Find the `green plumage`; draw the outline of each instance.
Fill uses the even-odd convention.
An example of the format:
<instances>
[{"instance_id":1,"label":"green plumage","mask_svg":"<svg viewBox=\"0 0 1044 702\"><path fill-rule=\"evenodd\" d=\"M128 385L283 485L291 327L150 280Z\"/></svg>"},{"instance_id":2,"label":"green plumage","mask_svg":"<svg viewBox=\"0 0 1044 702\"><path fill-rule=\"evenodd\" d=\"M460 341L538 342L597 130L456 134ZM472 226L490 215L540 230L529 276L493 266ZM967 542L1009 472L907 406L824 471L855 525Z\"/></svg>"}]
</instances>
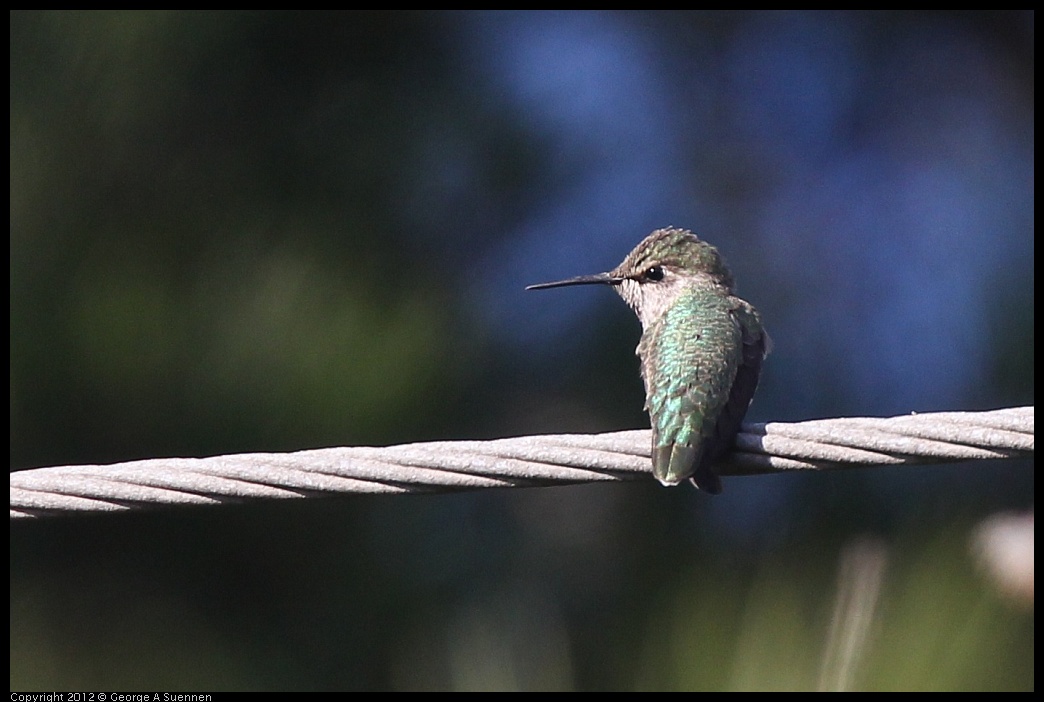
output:
<instances>
[{"instance_id":1,"label":"green plumage","mask_svg":"<svg viewBox=\"0 0 1044 702\"><path fill-rule=\"evenodd\" d=\"M748 378L754 362L759 369L763 348L763 333L757 314L748 303L723 291L720 287L694 284L689 285L643 334L638 350L653 434L652 457L654 474L662 484L677 484L690 476L701 489L714 493L721 492L720 480L710 465L728 451L753 394Z\"/></svg>"},{"instance_id":2,"label":"green plumage","mask_svg":"<svg viewBox=\"0 0 1044 702\"><path fill-rule=\"evenodd\" d=\"M763 360L770 344L755 308L733 294L733 278L716 249L685 229L667 228L652 232L613 271L533 286L529 289L584 284L611 284L638 315L644 331L637 350L647 397L646 405L652 425L652 463L654 476L664 485L674 485L689 477L700 488L712 493L721 492L721 482L713 465L730 450L757 386Z\"/></svg>"}]
</instances>

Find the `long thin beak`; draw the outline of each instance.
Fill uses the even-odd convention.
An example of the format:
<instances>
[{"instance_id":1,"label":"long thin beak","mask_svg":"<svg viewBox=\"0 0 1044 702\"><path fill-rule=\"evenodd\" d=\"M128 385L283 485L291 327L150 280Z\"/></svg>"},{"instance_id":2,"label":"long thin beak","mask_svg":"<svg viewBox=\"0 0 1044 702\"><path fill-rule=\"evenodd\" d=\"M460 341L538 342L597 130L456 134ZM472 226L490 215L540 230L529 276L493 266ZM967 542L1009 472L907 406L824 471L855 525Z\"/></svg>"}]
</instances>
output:
<instances>
[{"instance_id":1,"label":"long thin beak","mask_svg":"<svg viewBox=\"0 0 1044 702\"><path fill-rule=\"evenodd\" d=\"M577 285L594 284L599 284L618 285L623 280L606 273L599 273L599 274L579 276L559 281L530 285L525 288L527 290L534 290Z\"/></svg>"}]
</instances>

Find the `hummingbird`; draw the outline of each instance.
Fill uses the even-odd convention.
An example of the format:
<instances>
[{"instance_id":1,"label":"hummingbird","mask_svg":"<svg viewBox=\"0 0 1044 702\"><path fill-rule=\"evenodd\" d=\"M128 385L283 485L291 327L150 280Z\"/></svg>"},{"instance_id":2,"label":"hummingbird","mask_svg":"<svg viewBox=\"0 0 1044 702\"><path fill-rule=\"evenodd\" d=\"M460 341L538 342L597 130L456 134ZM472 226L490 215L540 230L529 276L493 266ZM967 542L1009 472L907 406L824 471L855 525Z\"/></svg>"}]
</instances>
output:
<instances>
[{"instance_id":1,"label":"hummingbird","mask_svg":"<svg viewBox=\"0 0 1044 702\"><path fill-rule=\"evenodd\" d=\"M757 387L762 363L772 345L755 307L734 294L734 280L717 249L688 230L670 227L653 231L633 249L617 267L607 272L528 286L527 290L590 284L612 285L637 315L644 329L637 349L652 431L652 472L662 485L675 485L688 478L700 489L716 495L723 489L715 465L730 449Z\"/></svg>"}]
</instances>

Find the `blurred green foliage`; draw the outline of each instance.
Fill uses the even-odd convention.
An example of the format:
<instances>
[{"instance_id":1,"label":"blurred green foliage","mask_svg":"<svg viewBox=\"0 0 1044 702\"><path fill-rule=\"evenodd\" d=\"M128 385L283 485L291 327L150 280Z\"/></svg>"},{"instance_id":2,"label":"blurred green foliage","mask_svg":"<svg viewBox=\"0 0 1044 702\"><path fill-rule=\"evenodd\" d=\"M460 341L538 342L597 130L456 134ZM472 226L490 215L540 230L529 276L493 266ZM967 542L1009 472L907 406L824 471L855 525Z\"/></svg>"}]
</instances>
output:
<instances>
[{"instance_id":1,"label":"blurred green foliage","mask_svg":"<svg viewBox=\"0 0 1044 702\"><path fill-rule=\"evenodd\" d=\"M408 12L17 12L11 17L11 469L62 464L547 432L600 431L644 425L632 318L609 303L567 339L546 339L551 356L513 348L482 315L473 281L494 275L520 224L537 216L552 192L582 190L574 172L549 177L563 158L547 135L481 80L496 61L497 36L482 35L483 56L472 35L509 15ZM1032 507L1032 475L1024 465L732 480L720 498L638 484L415 497L364 497L14 523L11 530L11 686L12 690L522 689L815 689L834 672L823 670L843 553L869 533L883 546L883 581L846 684L856 689L1033 689L1033 607L1001 599L973 566L967 540L977 520L995 510ZM665 46L663 73L682 79L685 67L741 51L740 31L752 23L771 27L775 15L595 13ZM866 42L891 31L970 35L1003 53L1026 21L1017 14L829 14ZM815 408L848 412L862 400L831 363L798 369L783 348L760 399L765 418L802 394L813 371L835 395L815 397ZM968 402L1025 402L1032 383L1032 315L1014 311L995 322L1018 344L995 344L996 392L971 395ZM724 140L716 187L736 205L736 172L749 144ZM783 321L801 298L763 288L761 296Z\"/></svg>"}]
</instances>

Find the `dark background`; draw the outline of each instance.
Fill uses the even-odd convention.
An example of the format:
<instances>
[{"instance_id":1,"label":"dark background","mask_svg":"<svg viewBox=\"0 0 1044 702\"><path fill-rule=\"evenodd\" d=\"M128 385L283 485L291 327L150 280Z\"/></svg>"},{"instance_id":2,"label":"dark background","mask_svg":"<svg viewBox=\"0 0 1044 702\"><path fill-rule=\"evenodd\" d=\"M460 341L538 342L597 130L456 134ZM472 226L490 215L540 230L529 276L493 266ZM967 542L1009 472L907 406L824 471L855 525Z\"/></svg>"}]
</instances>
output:
<instances>
[{"instance_id":1,"label":"dark background","mask_svg":"<svg viewBox=\"0 0 1044 702\"><path fill-rule=\"evenodd\" d=\"M605 288L523 293L525 284L609 269L654 227L686 226L719 247L776 342L748 419L758 421L1008 407L1033 403L1033 13L592 13L12 12L11 27L11 469L148 458L648 427L634 349L641 329L629 309ZM1032 465L1015 462L728 479L721 497L641 483L401 497L369 496L13 522L11 529L11 689L813 689L833 672L829 630L847 562L877 564L883 578L871 625L846 679L856 689L1033 689L1033 606L1003 598L976 565L970 545L978 521L995 512L1033 508Z\"/></svg>"}]
</instances>

